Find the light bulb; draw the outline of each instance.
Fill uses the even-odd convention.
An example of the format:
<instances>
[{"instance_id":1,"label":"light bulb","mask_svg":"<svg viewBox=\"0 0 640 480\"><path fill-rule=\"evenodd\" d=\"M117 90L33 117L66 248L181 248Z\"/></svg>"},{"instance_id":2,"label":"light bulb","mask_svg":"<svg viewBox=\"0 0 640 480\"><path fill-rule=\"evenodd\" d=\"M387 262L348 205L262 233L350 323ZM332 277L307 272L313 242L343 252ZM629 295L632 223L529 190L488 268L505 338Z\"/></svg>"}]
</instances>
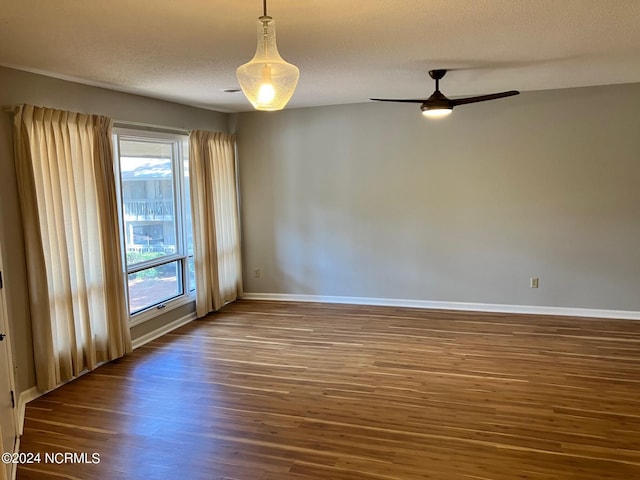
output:
<instances>
[{"instance_id":1,"label":"light bulb","mask_svg":"<svg viewBox=\"0 0 640 480\"><path fill-rule=\"evenodd\" d=\"M259 87L257 98L257 103L262 106L269 106L273 101L275 97L275 89L272 82L271 73L271 69L268 65L264 65L262 71L262 81Z\"/></svg>"},{"instance_id":2,"label":"light bulb","mask_svg":"<svg viewBox=\"0 0 640 480\"><path fill-rule=\"evenodd\" d=\"M272 103L275 97L275 89L271 83L264 83L260 85L258 94L257 101L260 105L266 106Z\"/></svg>"}]
</instances>

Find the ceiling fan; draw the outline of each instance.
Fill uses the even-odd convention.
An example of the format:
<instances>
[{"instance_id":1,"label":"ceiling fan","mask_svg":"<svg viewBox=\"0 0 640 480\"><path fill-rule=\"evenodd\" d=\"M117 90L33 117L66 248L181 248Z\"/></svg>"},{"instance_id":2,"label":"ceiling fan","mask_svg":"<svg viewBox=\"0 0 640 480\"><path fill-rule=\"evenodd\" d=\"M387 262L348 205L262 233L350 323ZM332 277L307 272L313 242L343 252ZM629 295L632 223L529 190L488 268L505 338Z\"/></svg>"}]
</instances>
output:
<instances>
[{"instance_id":1,"label":"ceiling fan","mask_svg":"<svg viewBox=\"0 0 640 480\"><path fill-rule=\"evenodd\" d=\"M436 88L433 94L428 99L390 99L372 98L373 101L410 103L420 103L423 115L434 118L446 116L451 113L452 109L459 105L474 103L517 95L521 92L515 90L485 95L455 99L450 99L440 92L439 87L439 81L448 73L446 69L429 70L429 76L435 80Z\"/></svg>"}]
</instances>

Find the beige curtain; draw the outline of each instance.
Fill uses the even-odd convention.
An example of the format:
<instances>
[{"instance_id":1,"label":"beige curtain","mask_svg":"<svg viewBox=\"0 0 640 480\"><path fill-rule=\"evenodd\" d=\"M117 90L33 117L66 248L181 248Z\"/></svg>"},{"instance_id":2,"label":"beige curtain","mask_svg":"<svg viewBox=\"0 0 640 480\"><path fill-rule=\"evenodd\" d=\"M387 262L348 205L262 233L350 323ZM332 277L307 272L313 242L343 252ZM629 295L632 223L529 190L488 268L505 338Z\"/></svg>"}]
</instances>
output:
<instances>
[{"instance_id":1,"label":"beige curtain","mask_svg":"<svg viewBox=\"0 0 640 480\"><path fill-rule=\"evenodd\" d=\"M242 295L242 285L239 220L236 178L235 147L235 135L196 130L191 132L189 139L190 146L189 171L192 208L195 268L196 272L196 316L201 317Z\"/></svg>"},{"instance_id":2,"label":"beige curtain","mask_svg":"<svg viewBox=\"0 0 640 480\"><path fill-rule=\"evenodd\" d=\"M20 107L14 118L15 158L24 229L37 386L42 391L48 390L103 362L117 358L132 350L125 299L125 288L114 176L110 118L93 115L87 115L25 105Z\"/></svg>"}]
</instances>

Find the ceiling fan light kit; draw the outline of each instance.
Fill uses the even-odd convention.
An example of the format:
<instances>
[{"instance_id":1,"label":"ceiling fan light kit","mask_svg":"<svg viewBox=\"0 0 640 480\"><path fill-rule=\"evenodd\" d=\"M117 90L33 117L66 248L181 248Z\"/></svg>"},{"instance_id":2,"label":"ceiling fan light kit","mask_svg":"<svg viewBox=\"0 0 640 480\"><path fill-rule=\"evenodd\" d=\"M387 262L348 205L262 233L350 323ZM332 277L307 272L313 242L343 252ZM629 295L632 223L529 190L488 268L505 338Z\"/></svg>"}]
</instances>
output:
<instances>
[{"instance_id":1,"label":"ceiling fan light kit","mask_svg":"<svg viewBox=\"0 0 640 480\"><path fill-rule=\"evenodd\" d=\"M237 68L236 77L244 94L256 110L271 111L281 110L287 105L295 90L299 77L299 68L285 61L279 54L276 43L275 28L275 22L272 17L267 15L267 0L263 0L263 15L257 19L257 46L255 55L250 61Z\"/></svg>"},{"instance_id":2,"label":"ceiling fan light kit","mask_svg":"<svg viewBox=\"0 0 640 480\"><path fill-rule=\"evenodd\" d=\"M434 118L439 118L444 117L448 115L452 112L451 108L424 107L421 107L422 113L425 117Z\"/></svg>"},{"instance_id":3,"label":"ceiling fan light kit","mask_svg":"<svg viewBox=\"0 0 640 480\"><path fill-rule=\"evenodd\" d=\"M455 106L503 98L511 96L518 95L520 92L515 90L485 95L455 99L450 99L440 92L439 87L439 82L448 71L444 69L428 71L431 78L435 80L435 91L428 99L386 99L372 98L373 101L408 103L420 103L422 114L427 117L432 118L441 118L450 114Z\"/></svg>"}]
</instances>

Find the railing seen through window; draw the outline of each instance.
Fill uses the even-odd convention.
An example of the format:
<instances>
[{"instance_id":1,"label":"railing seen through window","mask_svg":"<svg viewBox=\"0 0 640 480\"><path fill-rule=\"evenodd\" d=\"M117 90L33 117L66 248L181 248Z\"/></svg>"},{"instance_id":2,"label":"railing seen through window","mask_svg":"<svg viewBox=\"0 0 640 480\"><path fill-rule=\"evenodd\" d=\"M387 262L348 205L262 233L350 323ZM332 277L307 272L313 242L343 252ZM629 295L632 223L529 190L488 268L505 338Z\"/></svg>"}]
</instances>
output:
<instances>
[{"instance_id":1,"label":"railing seen through window","mask_svg":"<svg viewBox=\"0 0 640 480\"><path fill-rule=\"evenodd\" d=\"M188 170L188 137L182 136L117 128L114 134L114 143L118 175L120 199L120 218L123 235L123 245L128 281L128 297L129 311L132 316L156 308L162 308L169 302L187 297L195 291L195 281Z\"/></svg>"}]
</instances>

